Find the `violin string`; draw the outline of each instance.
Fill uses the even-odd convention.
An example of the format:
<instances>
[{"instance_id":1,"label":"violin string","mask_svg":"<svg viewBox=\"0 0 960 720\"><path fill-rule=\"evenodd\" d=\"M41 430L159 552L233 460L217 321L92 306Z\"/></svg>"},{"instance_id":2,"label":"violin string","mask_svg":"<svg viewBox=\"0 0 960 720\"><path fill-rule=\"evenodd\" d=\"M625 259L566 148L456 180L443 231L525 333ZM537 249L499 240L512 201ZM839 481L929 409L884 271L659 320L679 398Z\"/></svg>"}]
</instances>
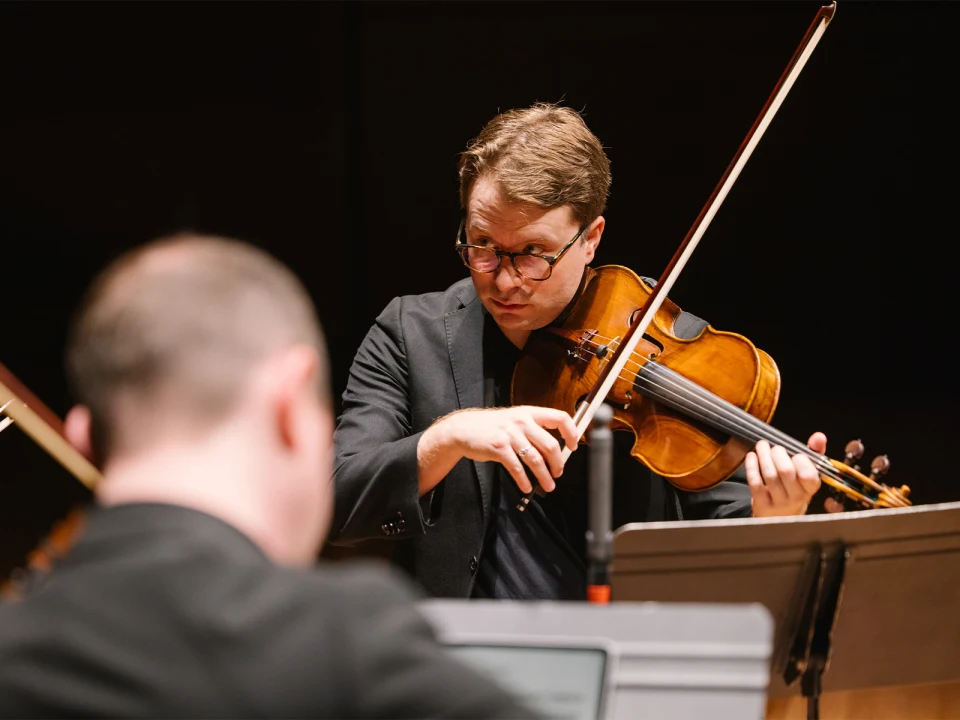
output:
<instances>
[{"instance_id":1,"label":"violin string","mask_svg":"<svg viewBox=\"0 0 960 720\"><path fill-rule=\"evenodd\" d=\"M640 366L640 372L633 373L633 381L639 390L646 388L655 399L659 393L662 401L715 427L719 427L729 433L755 442L761 438L807 456L815 463L821 474L868 499L876 495L877 500L890 494L836 467L825 455L817 453L804 444L713 393L655 360L640 362L628 358L628 362ZM895 494L886 499L894 505L907 505L897 500ZM679 392L670 389L668 385L679 388ZM616 339L610 339L614 345L619 343ZM664 391L673 397L663 397ZM652 377L645 377L645 369ZM851 484L851 478L857 484Z\"/></svg>"},{"instance_id":2,"label":"violin string","mask_svg":"<svg viewBox=\"0 0 960 720\"><path fill-rule=\"evenodd\" d=\"M641 368L630 378L619 377L625 380L641 380L652 382L641 374L644 368L650 367L649 372L657 374L662 383L653 383L653 387L665 387L665 383L669 383L680 390L693 393L701 403L712 406L716 412L739 418L753 426L755 432L763 432L763 438L792 450L796 453L802 452L820 464L833 467L825 457L811 450L804 444L743 410L678 373L655 361L651 363L646 361L641 363L631 358L627 360ZM611 343L619 343L616 339L603 338L611 340ZM631 356L639 355L635 351Z\"/></svg>"},{"instance_id":3,"label":"violin string","mask_svg":"<svg viewBox=\"0 0 960 720\"><path fill-rule=\"evenodd\" d=\"M633 378L622 378L633 382L640 389L647 389L648 393L669 404L676 405L678 409L730 433L754 442L764 438L773 444L780 445L793 452L805 454L824 470L833 470L833 465L794 439L662 365L653 362L644 364L640 372L633 374ZM643 375L644 368L650 377Z\"/></svg>"},{"instance_id":4,"label":"violin string","mask_svg":"<svg viewBox=\"0 0 960 720\"><path fill-rule=\"evenodd\" d=\"M678 385L669 378L646 377L636 373L633 385L644 395L662 402L687 415L703 421L711 426L755 445L760 439L764 439L774 445L781 445L794 454L802 453L810 457L822 475L826 475L846 486L854 489L838 472L833 465L823 461L808 448L802 448L793 438L773 438L773 428L745 413L741 416L713 408L707 407L696 398L692 398L670 387ZM647 365L652 369L663 370L654 362Z\"/></svg>"},{"instance_id":5,"label":"violin string","mask_svg":"<svg viewBox=\"0 0 960 720\"><path fill-rule=\"evenodd\" d=\"M819 464L832 466L823 456L816 453L795 439L753 416L685 377L656 362L647 362L641 363L631 358L627 360L641 368L629 378L621 375L620 379L636 382L641 380L654 389L662 388L670 392L668 385L693 394L694 398L686 398L679 392L672 393L677 401L698 403L686 408L692 411L699 411L703 405L712 406L717 415L725 417L734 422L738 419L752 426L754 433L763 433L757 440L762 438L792 450L796 453L803 452ZM649 368L650 374L655 374L656 378L646 378L641 374L644 368ZM739 423L737 429L743 429Z\"/></svg>"},{"instance_id":6,"label":"violin string","mask_svg":"<svg viewBox=\"0 0 960 720\"><path fill-rule=\"evenodd\" d=\"M652 377L645 377L639 372L632 373L628 370L628 376L620 375L619 379L631 382L641 390L646 389L648 393L681 411L686 413L730 434L755 443L762 438L794 452L805 454L815 463L821 473L851 489L855 490L825 456L819 454L789 436L655 361L640 363L632 358L627 361L644 368L650 368ZM596 335L596 337L618 343L616 339ZM684 395L683 391L692 392L693 396ZM596 356L596 352L588 350L589 354ZM592 347L593 343L588 341L588 345Z\"/></svg>"}]
</instances>

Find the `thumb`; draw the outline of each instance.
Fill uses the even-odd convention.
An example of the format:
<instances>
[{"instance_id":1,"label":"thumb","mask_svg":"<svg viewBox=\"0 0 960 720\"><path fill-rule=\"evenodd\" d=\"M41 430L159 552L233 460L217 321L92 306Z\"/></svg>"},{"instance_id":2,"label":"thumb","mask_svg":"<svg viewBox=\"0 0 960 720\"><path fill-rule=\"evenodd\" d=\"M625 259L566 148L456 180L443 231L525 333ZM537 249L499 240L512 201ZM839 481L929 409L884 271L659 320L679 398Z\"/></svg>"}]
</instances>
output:
<instances>
[{"instance_id":1,"label":"thumb","mask_svg":"<svg viewBox=\"0 0 960 720\"><path fill-rule=\"evenodd\" d=\"M814 432L810 437L807 444L810 449L820 453L824 453L826 449L827 439L824 433L820 432Z\"/></svg>"}]
</instances>

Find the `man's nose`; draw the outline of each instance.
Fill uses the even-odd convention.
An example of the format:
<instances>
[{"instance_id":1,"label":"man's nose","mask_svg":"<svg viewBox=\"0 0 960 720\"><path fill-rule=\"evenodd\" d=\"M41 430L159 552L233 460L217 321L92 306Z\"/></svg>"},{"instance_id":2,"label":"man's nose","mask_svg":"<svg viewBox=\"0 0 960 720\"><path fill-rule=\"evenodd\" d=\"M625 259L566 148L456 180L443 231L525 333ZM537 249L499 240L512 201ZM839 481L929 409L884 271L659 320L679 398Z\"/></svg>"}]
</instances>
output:
<instances>
[{"instance_id":1,"label":"man's nose","mask_svg":"<svg viewBox=\"0 0 960 720\"><path fill-rule=\"evenodd\" d=\"M499 290L506 291L512 288L522 285L523 279L516 270L509 258L502 257L501 262L495 273L495 282Z\"/></svg>"}]
</instances>

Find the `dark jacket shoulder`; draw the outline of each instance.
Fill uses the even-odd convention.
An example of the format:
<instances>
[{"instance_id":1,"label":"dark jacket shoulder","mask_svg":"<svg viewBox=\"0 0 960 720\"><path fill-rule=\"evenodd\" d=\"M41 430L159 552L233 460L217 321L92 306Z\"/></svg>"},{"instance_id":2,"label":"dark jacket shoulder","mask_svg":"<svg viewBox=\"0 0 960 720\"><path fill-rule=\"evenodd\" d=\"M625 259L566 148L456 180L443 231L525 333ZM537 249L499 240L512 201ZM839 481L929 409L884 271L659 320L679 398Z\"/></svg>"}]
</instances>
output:
<instances>
[{"instance_id":1,"label":"dark jacket shoulder","mask_svg":"<svg viewBox=\"0 0 960 720\"><path fill-rule=\"evenodd\" d=\"M0 717L94 716L387 718L406 717L524 717L524 711L504 692L452 660L417 609L418 592L398 572L374 565L295 569L276 566L241 532L214 517L183 508L143 505L94 512L74 551L19 602L0 606Z\"/></svg>"},{"instance_id":2,"label":"dark jacket shoulder","mask_svg":"<svg viewBox=\"0 0 960 720\"><path fill-rule=\"evenodd\" d=\"M415 317L424 321L439 320L449 313L463 308L479 300L472 282L471 278L467 277L452 284L444 290L418 294L412 294L396 296L383 308L377 319L378 325L382 319L392 319L402 315L411 314Z\"/></svg>"}]
</instances>

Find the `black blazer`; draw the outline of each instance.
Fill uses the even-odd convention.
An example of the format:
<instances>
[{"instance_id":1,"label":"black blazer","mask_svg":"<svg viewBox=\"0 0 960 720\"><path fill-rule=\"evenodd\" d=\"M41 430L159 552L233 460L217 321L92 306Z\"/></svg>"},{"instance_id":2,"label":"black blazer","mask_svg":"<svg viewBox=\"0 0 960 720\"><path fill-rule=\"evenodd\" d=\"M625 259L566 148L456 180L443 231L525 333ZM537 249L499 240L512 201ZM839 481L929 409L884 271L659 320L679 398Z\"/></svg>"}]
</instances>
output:
<instances>
[{"instance_id":1,"label":"black blazer","mask_svg":"<svg viewBox=\"0 0 960 720\"><path fill-rule=\"evenodd\" d=\"M417 445L424 430L439 418L458 409L484 407L482 349L485 311L469 277L441 292L396 298L388 304L366 335L352 363L336 433L336 508L331 543L348 546L379 539L392 543L393 559L411 573L430 595L469 598L482 547L485 525L491 515L496 463L461 460L432 492L418 499ZM635 521L673 519L742 516L750 514L750 494L742 476L703 493L680 493L656 475L651 481L661 483L672 515L635 517ZM675 332L682 337L694 337L706 323L686 312L677 320Z\"/></svg>"},{"instance_id":2,"label":"black blazer","mask_svg":"<svg viewBox=\"0 0 960 720\"><path fill-rule=\"evenodd\" d=\"M315 718L530 717L497 687L453 661L436 642L432 629L416 611L407 580L389 576L385 569L344 568L303 571L277 567L244 535L218 519L193 510L160 504L136 504L93 510L78 544L54 570L35 584L21 601L0 605L0 715L11 717L306 717Z\"/></svg>"}]
</instances>

